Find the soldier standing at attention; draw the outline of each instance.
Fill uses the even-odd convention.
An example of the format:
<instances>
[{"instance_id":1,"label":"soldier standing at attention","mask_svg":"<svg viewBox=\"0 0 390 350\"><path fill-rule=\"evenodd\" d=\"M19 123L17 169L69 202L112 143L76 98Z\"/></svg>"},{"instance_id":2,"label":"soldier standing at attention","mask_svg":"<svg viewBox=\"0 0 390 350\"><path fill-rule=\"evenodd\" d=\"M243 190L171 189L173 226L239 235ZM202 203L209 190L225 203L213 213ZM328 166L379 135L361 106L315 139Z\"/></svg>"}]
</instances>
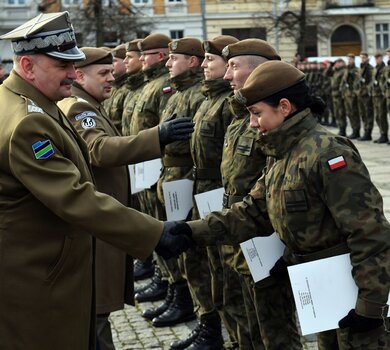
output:
<instances>
[{"instance_id":1,"label":"soldier standing at attention","mask_svg":"<svg viewBox=\"0 0 390 350\"><path fill-rule=\"evenodd\" d=\"M386 51L387 59L388 57L386 68L385 66L384 72L382 76L382 80L381 85L384 92L384 94L386 101L386 109L387 117L390 113L390 49L389 47ZM390 145L390 142L388 142L388 145Z\"/></svg>"},{"instance_id":2,"label":"soldier standing at attention","mask_svg":"<svg viewBox=\"0 0 390 350\"><path fill-rule=\"evenodd\" d=\"M153 33L137 43L140 54L139 60L141 61L145 82L137 100L132 115L132 119L130 127L130 135L137 135L140 131L151 128L158 125L160 121L160 116L165 107L168 100L172 93L172 89L169 82L169 77L168 70L165 66L168 59L168 45L172 40L164 34ZM152 282L136 293L135 297L138 302L159 300L164 298L167 292L167 282L161 279L161 273L164 272L164 279L168 278L167 274L157 266L154 272L155 274ZM157 218L157 203L156 184L150 188L138 193L137 194L140 205L141 211ZM134 267L134 275L135 279L145 278L151 271L153 272L152 256L150 256L146 262L136 261Z\"/></svg>"},{"instance_id":3,"label":"soldier standing at attention","mask_svg":"<svg viewBox=\"0 0 390 350\"><path fill-rule=\"evenodd\" d=\"M372 67L369 63L369 58L367 52L360 52L361 63L359 71L358 82L356 88L356 93L358 98L358 102L359 114L362 120L364 129L364 134L358 139L361 141L368 141L373 139L371 135L374 123L372 99L370 95L370 86L373 80L372 73Z\"/></svg>"},{"instance_id":4,"label":"soldier standing at attention","mask_svg":"<svg viewBox=\"0 0 390 350\"><path fill-rule=\"evenodd\" d=\"M331 92L333 108L333 114L340 132L337 134L341 136L346 136L346 117L342 93L342 80L345 70L345 63L343 59L339 58L332 64L328 67L325 74L331 79Z\"/></svg>"},{"instance_id":5,"label":"soldier standing at attention","mask_svg":"<svg viewBox=\"0 0 390 350\"><path fill-rule=\"evenodd\" d=\"M114 74L115 81L112 85L111 96L105 100L103 105L106 110L109 117L114 123L115 126L120 132L122 127L122 119L124 100L127 95L128 91L127 84L126 84L128 76L124 62L124 60L126 57L126 44L121 44L111 50L113 58Z\"/></svg>"},{"instance_id":6,"label":"soldier standing at attention","mask_svg":"<svg viewBox=\"0 0 390 350\"><path fill-rule=\"evenodd\" d=\"M375 55L376 66L373 71L373 77L371 87L371 93L373 106L374 118L379 128L380 132L380 137L373 142L376 143L380 143L380 144L388 142L388 127L386 99L384 95L384 91L381 82L383 81L383 77L385 73L385 69L386 65L383 61L383 56L380 52Z\"/></svg>"},{"instance_id":7,"label":"soldier standing at attention","mask_svg":"<svg viewBox=\"0 0 390 350\"><path fill-rule=\"evenodd\" d=\"M84 60L85 56L76 45L75 35L67 12L41 14L0 38L12 40L14 55L14 68L9 77L0 87L0 252L1 259L0 274L0 337L2 350L28 349L51 350L95 350L95 282L93 268L95 261L95 236L139 258L149 256L153 249L167 257L178 254L190 246L191 242L187 236L173 237L165 230L162 222L126 207L110 196L96 191L89 162L89 154L85 143L55 103L71 95L72 84L76 77L74 62ZM87 116L86 125L93 123Z\"/></svg>"},{"instance_id":8,"label":"soldier standing at attention","mask_svg":"<svg viewBox=\"0 0 390 350\"><path fill-rule=\"evenodd\" d=\"M145 83L146 83L142 69L142 64L140 60L140 51L137 45L142 39L135 39L126 44L126 58L124 59L124 63L126 67L126 73L128 74L128 78L126 84L128 90L124 102L122 118L122 133L125 137L131 135L130 129L132 118L137 100L140 98L141 92Z\"/></svg>"},{"instance_id":9,"label":"soldier standing at attention","mask_svg":"<svg viewBox=\"0 0 390 350\"><path fill-rule=\"evenodd\" d=\"M125 205L129 206L129 189L127 164L134 163L159 157L161 153L161 148L164 144L159 136L159 128L155 127L141 132L136 136L121 137L114 124L109 118L101 103L110 96L111 85L114 80L113 73L113 58L110 52L103 49L86 47L80 50L87 56L85 61L76 62L76 80L72 88L72 96L59 102L59 106L87 144L94 177L99 191L109 194ZM97 336L100 350L107 350L114 349L110 325L108 318L111 312L123 309L124 302L134 306L132 275L128 276L126 268L126 254L101 240L96 240L96 284ZM183 123L178 126L191 127L191 125ZM170 137L174 139L175 135L171 133Z\"/></svg>"},{"instance_id":10,"label":"soldier standing at attention","mask_svg":"<svg viewBox=\"0 0 390 350\"><path fill-rule=\"evenodd\" d=\"M352 129L352 133L347 137L351 139L356 139L360 137L360 118L359 114L357 97L355 91L355 86L357 82L358 74L358 69L355 64L355 58L354 54L348 54L348 64L344 72L342 80L341 89L343 92L345 110L350 122Z\"/></svg>"},{"instance_id":11,"label":"soldier standing at attention","mask_svg":"<svg viewBox=\"0 0 390 350\"><path fill-rule=\"evenodd\" d=\"M275 231L288 249L288 264L302 263L340 254L349 253L352 266L352 276L358 289L356 304L339 322L339 329L318 333L318 346L320 350L389 350L390 344L389 321L387 317L390 282L390 225L383 213L383 199L373 183L356 147L349 139L337 137L320 126L311 111L319 113L324 109L323 101L309 94L309 89L301 72L287 63L274 61L265 63L256 69L247 80L239 94L251 113L251 127L258 129L261 134L262 147L267 157L267 170L243 201L232 206L230 210L212 213L204 221L170 224L170 233L191 233L198 244L218 244L244 240L257 235L265 236Z\"/></svg>"}]
</instances>

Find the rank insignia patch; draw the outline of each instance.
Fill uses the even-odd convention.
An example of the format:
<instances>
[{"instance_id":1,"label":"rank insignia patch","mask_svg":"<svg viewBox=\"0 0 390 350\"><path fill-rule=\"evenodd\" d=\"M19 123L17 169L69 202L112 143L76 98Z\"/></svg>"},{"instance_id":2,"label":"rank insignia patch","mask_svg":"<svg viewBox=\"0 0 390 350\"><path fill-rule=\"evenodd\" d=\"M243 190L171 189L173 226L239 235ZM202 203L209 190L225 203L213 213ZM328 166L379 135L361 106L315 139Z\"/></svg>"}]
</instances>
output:
<instances>
[{"instance_id":1,"label":"rank insignia patch","mask_svg":"<svg viewBox=\"0 0 390 350\"><path fill-rule=\"evenodd\" d=\"M33 144L32 147L35 157L37 160L50 158L49 157L54 154L54 150L50 140L46 140L44 141L39 141Z\"/></svg>"},{"instance_id":2,"label":"rank insignia patch","mask_svg":"<svg viewBox=\"0 0 390 350\"><path fill-rule=\"evenodd\" d=\"M81 125L83 129L88 129L96 127L96 121L91 117L86 117L81 121Z\"/></svg>"},{"instance_id":3,"label":"rank insignia patch","mask_svg":"<svg viewBox=\"0 0 390 350\"><path fill-rule=\"evenodd\" d=\"M343 167L347 164L343 156L338 156L338 157L328 160L328 164L331 170L335 170Z\"/></svg>"}]
</instances>

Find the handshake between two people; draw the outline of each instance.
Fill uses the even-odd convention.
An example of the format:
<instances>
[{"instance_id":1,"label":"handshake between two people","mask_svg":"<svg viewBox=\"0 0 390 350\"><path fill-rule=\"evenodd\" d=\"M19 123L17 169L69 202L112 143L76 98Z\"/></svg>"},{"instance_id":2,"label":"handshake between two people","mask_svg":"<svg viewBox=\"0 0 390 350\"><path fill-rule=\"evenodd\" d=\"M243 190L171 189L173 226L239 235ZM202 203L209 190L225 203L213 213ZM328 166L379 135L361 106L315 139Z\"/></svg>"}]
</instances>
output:
<instances>
[{"instance_id":1,"label":"handshake between two people","mask_svg":"<svg viewBox=\"0 0 390 350\"><path fill-rule=\"evenodd\" d=\"M194 130L194 124L191 117L187 117L177 118L176 112L165 121L159 125L159 135L160 145L164 146L173 142L177 141L181 141L190 139L192 134Z\"/></svg>"},{"instance_id":2,"label":"handshake between two people","mask_svg":"<svg viewBox=\"0 0 390 350\"><path fill-rule=\"evenodd\" d=\"M174 257L178 257L179 255L195 245L195 243L192 238L192 231L190 227L187 223L183 222L171 221L164 222L164 226L162 234L158 243L154 251L165 259L168 259Z\"/></svg>"}]
</instances>

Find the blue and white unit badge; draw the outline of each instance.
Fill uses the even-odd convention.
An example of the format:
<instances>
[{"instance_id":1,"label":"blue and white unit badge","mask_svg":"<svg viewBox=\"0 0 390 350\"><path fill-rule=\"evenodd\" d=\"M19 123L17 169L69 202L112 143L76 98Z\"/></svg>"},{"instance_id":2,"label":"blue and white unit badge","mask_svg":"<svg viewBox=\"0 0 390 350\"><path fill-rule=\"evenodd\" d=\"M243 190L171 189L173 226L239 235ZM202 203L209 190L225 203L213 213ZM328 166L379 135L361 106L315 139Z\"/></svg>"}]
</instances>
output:
<instances>
[{"instance_id":1,"label":"blue and white unit badge","mask_svg":"<svg viewBox=\"0 0 390 350\"><path fill-rule=\"evenodd\" d=\"M34 154L34 155L37 160L46 159L50 157L50 156L54 154L54 150L50 140L45 140L43 141L39 141L33 144L32 147Z\"/></svg>"}]
</instances>

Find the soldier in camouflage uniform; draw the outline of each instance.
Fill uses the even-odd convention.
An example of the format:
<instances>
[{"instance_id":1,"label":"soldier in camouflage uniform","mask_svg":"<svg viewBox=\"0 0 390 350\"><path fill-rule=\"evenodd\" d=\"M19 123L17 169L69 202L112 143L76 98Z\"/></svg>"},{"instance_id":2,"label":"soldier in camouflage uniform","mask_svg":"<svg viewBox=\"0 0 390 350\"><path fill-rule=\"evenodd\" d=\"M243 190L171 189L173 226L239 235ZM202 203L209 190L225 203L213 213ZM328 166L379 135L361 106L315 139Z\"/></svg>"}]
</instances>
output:
<instances>
[{"instance_id":1,"label":"soldier in camouflage uniform","mask_svg":"<svg viewBox=\"0 0 390 350\"><path fill-rule=\"evenodd\" d=\"M232 115L228 108L227 97L233 93L229 83L223 79L226 69L224 60L221 54L222 49L228 44L239 41L235 38L230 36L219 36L210 41L205 41L203 45L205 56L202 66L205 79L202 85L202 93L206 97L194 116L195 128L191 141L191 155L194 163L193 172L194 187L193 195L222 187L220 166L224 135L226 130L232 119ZM236 317L230 313L224 302L223 288L224 272L219 251L216 247L198 248L195 255L186 254L185 267L187 271L191 269L192 280L190 280L194 294L198 295L201 291L199 286L204 285L205 280L211 280L211 292L212 300L207 300L207 306L203 303L209 292L197 298L202 306L200 313L200 322L197 327L184 342L193 342L193 348L201 348L207 345L204 339L212 340L208 334L212 328L208 326L211 313L202 310L213 310L213 303L224 323L232 342L238 344L237 326ZM194 199L194 206L192 219L200 219L199 213ZM236 303L233 307L238 308ZM242 297L239 303L243 302ZM216 314L214 319L218 319Z\"/></svg>"},{"instance_id":2,"label":"soldier in camouflage uniform","mask_svg":"<svg viewBox=\"0 0 390 350\"><path fill-rule=\"evenodd\" d=\"M384 96L384 92L383 87L381 83L383 81L383 77L385 73L385 64L383 61L383 55L380 53L375 54L376 66L373 72L373 78L371 86L371 93L373 105L374 118L379 128L380 132L380 137L373 142L376 143L388 143L388 128L387 111L386 100Z\"/></svg>"},{"instance_id":3,"label":"soldier in camouflage uniform","mask_svg":"<svg viewBox=\"0 0 390 350\"><path fill-rule=\"evenodd\" d=\"M346 113L350 121L352 129L352 133L347 137L351 139L356 139L360 137L360 118L359 114L358 107L357 97L354 89L358 75L358 69L355 64L355 58L354 54L348 54L348 64L344 72L341 85L341 89L343 93L345 108Z\"/></svg>"},{"instance_id":4,"label":"soldier in camouflage uniform","mask_svg":"<svg viewBox=\"0 0 390 350\"><path fill-rule=\"evenodd\" d=\"M121 126L122 120L123 106L124 100L127 94L128 90L126 83L128 76L126 72L126 68L123 62L126 56L126 44L121 44L114 48L111 52L113 56L114 72L115 81L113 85L110 98L106 100L103 104L110 118L119 132L121 131L122 125Z\"/></svg>"},{"instance_id":5,"label":"soldier in camouflage uniform","mask_svg":"<svg viewBox=\"0 0 390 350\"><path fill-rule=\"evenodd\" d=\"M386 54L388 59L387 64L384 70L384 73L382 77L382 81L381 83L384 94L386 101L386 106L387 116L389 115L390 111L390 48L389 48L387 49L386 50ZM388 145L390 145L390 142L388 142Z\"/></svg>"},{"instance_id":6,"label":"soldier in camouflage uniform","mask_svg":"<svg viewBox=\"0 0 390 350\"><path fill-rule=\"evenodd\" d=\"M166 105L169 98L172 94L172 89L170 85L168 71L165 65L168 58L168 44L172 41L166 35L155 33L148 36L137 44L141 54L140 59L145 79L145 82L137 100L133 112L130 127L130 134L135 135L142 131L153 127L159 124L160 120L160 116ZM158 277L159 271L156 271L157 277L152 279L152 282L147 288L140 291L135 295L136 300L141 301L154 300L164 298L167 286L166 280L162 282ZM138 194L141 211L157 218L157 203L156 184L149 189L146 189ZM165 279L168 278L167 272L160 266Z\"/></svg>"},{"instance_id":7,"label":"soldier in camouflage uniform","mask_svg":"<svg viewBox=\"0 0 390 350\"><path fill-rule=\"evenodd\" d=\"M345 62L340 58L328 67L325 74L331 79L331 90L333 109L333 113L336 120L339 131L339 136L346 136L346 117L342 93L342 81L345 69Z\"/></svg>"},{"instance_id":8,"label":"soldier in camouflage uniform","mask_svg":"<svg viewBox=\"0 0 390 350\"><path fill-rule=\"evenodd\" d=\"M242 241L257 235L264 236L276 231L287 247L286 264L306 262L349 252L352 266L352 275L358 289L355 307L339 323L339 329L318 334L318 345L320 350L384 350L390 348L390 334L386 330L389 326L386 316L388 311L387 301L390 287L390 225L384 216L382 197L371 181L369 174L357 150L350 140L335 136L317 124L312 111L320 112L324 107L320 101L309 94L302 73L287 63L273 61L264 63L253 72L240 92L241 97L251 112L251 127L257 128L262 134L261 140L262 148L268 157L266 171L243 201L232 206L230 210L210 214L205 220L178 224L170 229L170 233L192 231L193 238L201 245L229 243ZM274 81L281 82L275 87Z\"/></svg>"},{"instance_id":9,"label":"soldier in camouflage uniform","mask_svg":"<svg viewBox=\"0 0 390 350\"><path fill-rule=\"evenodd\" d=\"M370 86L373 80L372 73L372 67L369 63L368 55L365 51L360 53L361 62L358 79L357 81L356 92L358 98L358 102L359 114L363 122L364 132L363 136L359 138L360 141L364 141L373 140L371 135L374 121L372 100L370 94Z\"/></svg>"},{"instance_id":10,"label":"soldier in camouflage uniform","mask_svg":"<svg viewBox=\"0 0 390 350\"><path fill-rule=\"evenodd\" d=\"M200 63L204 53L199 40L194 38L183 38L170 42L169 47L169 58L166 65L169 71L171 85L175 90L161 114L161 123L172 118L179 119L186 117L192 119L204 98L200 91L202 76L200 68ZM158 327L169 326L192 319L196 317L189 288L186 279L190 285L191 274L183 272L177 260L163 262L169 275L169 287L173 292L173 299L164 301L167 308L153 319L152 324ZM165 210L165 204L162 187L164 182L191 178L193 165L190 153L189 140L176 142L164 148L162 157L163 167L157 186L157 196L161 208L159 216L162 220L166 219Z\"/></svg>"},{"instance_id":11,"label":"soldier in camouflage uniform","mask_svg":"<svg viewBox=\"0 0 390 350\"><path fill-rule=\"evenodd\" d=\"M337 126L334 119L333 107L331 93L331 81L330 77L328 77L326 73L330 63L331 62L325 61L323 62L322 63L321 72L322 76L321 97L322 97L326 104L326 109L321 118L320 122L322 125ZM332 120L329 119L331 118Z\"/></svg>"}]
</instances>

